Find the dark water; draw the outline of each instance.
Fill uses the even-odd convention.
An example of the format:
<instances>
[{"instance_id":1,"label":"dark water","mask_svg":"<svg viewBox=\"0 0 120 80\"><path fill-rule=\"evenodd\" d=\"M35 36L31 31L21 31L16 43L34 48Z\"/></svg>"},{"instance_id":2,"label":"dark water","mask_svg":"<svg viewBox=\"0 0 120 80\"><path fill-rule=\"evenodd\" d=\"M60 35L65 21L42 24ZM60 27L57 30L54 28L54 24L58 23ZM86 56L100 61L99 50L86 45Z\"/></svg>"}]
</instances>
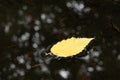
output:
<instances>
[{"instance_id":1,"label":"dark water","mask_svg":"<svg viewBox=\"0 0 120 80\"><path fill-rule=\"evenodd\" d=\"M21 0L2 0L0 3L0 80L116 80L114 79L120 80L120 0L25 0L27 1ZM76 56L76 57L64 59L62 58L58 58L50 56L46 56L42 55L46 52L49 52L49 47L58 41L72 36L81 37L95 37L95 41L90 45L90 49L86 50L85 53L90 53L82 57Z\"/></svg>"}]
</instances>

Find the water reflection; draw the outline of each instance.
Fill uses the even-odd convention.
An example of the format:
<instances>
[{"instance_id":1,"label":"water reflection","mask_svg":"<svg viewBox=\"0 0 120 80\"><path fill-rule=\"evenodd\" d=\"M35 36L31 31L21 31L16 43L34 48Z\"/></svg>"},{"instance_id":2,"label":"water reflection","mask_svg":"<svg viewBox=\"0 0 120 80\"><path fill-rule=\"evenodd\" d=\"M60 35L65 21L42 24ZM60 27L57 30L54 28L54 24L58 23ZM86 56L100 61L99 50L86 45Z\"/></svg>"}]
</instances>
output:
<instances>
[{"instance_id":1,"label":"water reflection","mask_svg":"<svg viewBox=\"0 0 120 80\"><path fill-rule=\"evenodd\" d=\"M90 8L83 9L85 8L84 2L83 4L82 0L81 2L71 1L73 2L67 2L66 4L68 8L71 8L76 12L81 15L82 15L82 11L84 10L85 12L90 11Z\"/></svg>"}]
</instances>

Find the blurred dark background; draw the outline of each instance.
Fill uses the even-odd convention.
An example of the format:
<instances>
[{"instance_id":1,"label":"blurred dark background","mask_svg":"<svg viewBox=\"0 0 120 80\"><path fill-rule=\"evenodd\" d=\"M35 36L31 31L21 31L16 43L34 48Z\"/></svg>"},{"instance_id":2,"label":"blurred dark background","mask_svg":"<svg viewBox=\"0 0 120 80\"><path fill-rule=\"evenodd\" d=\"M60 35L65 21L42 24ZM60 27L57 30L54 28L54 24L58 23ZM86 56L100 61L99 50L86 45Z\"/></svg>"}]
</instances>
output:
<instances>
[{"instance_id":1,"label":"blurred dark background","mask_svg":"<svg viewBox=\"0 0 120 80\"><path fill-rule=\"evenodd\" d=\"M32 79L39 80L116 80L114 79L120 80L120 0L1 0L0 3L0 80L34 80ZM46 52L49 52L49 47L58 41L72 36L79 37L94 37L95 39L92 46L86 53L90 53L82 57L72 58L66 59L48 56L42 56L40 55Z\"/></svg>"}]
</instances>

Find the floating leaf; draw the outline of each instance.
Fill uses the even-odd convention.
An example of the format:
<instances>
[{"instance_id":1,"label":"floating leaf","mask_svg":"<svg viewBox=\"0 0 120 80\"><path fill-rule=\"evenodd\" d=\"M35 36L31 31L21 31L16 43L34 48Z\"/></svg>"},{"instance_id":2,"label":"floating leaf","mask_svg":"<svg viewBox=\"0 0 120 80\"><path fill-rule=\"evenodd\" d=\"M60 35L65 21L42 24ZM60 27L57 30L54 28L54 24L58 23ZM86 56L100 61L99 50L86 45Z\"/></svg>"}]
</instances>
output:
<instances>
[{"instance_id":1,"label":"floating leaf","mask_svg":"<svg viewBox=\"0 0 120 80\"><path fill-rule=\"evenodd\" d=\"M77 38L73 37L65 40L60 41L53 45L50 51L55 55L59 57L67 57L72 56L78 54L83 51L86 46L90 43L90 41L94 39L95 38Z\"/></svg>"}]
</instances>

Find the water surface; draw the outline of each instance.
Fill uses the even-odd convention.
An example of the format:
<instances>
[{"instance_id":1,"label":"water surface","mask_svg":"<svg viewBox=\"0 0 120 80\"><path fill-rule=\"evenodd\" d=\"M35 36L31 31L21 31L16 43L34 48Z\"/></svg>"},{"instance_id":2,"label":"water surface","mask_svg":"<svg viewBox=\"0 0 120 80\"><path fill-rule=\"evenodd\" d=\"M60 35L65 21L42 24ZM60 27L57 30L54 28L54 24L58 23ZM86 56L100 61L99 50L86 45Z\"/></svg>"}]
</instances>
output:
<instances>
[{"instance_id":1,"label":"water surface","mask_svg":"<svg viewBox=\"0 0 120 80\"><path fill-rule=\"evenodd\" d=\"M120 23L120 4L119 0L32 0L22 1L24 0L17 1L9 0L5 1L5 0L0 2L0 80L34 80L32 79L39 80L111 80L120 79ZM70 58L65 59L51 56L47 56L43 55L45 52L49 52L49 47L55 43L63 39L68 38L73 36L78 37L94 37L95 39L92 44L89 44L90 48L83 53L88 53L84 57L78 56Z\"/></svg>"}]
</instances>

